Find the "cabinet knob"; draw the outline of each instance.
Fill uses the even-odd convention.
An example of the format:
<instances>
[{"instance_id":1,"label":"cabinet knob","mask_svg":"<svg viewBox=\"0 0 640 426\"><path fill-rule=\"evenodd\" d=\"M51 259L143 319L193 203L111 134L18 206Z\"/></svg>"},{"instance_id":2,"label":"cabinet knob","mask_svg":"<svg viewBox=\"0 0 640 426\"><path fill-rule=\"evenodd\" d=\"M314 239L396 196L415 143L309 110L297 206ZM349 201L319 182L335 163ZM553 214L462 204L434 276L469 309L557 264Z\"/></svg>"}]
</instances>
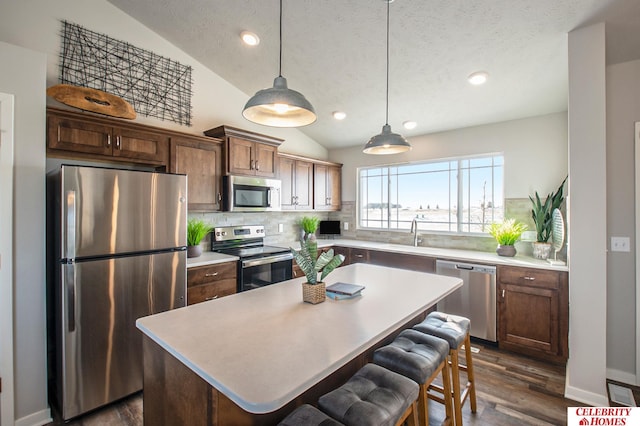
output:
<instances>
[{"instance_id":1,"label":"cabinet knob","mask_svg":"<svg viewBox=\"0 0 640 426\"><path fill-rule=\"evenodd\" d=\"M365 257L364 256L363 254L356 254L356 257L361 258Z\"/></svg>"},{"instance_id":2,"label":"cabinet knob","mask_svg":"<svg viewBox=\"0 0 640 426\"><path fill-rule=\"evenodd\" d=\"M505 291L503 288L502 293L502 298L506 297L505 296Z\"/></svg>"},{"instance_id":3,"label":"cabinet knob","mask_svg":"<svg viewBox=\"0 0 640 426\"><path fill-rule=\"evenodd\" d=\"M535 279L535 277L533 277L525 276L524 279L528 281L534 281Z\"/></svg>"},{"instance_id":4,"label":"cabinet knob","mask_svg":"<svg viewBox=\"0 0 640 426\"><path fill-rule=\"evenodd\" d=\"M259 163L256 159L255 164L255 168L258 172L260 169Z\"/></svg>"},{"instance_id":5,"label":"cabinet knob","mask_svg":"<svg viewBox=\"0 0 640 426\"><path fill-rule=\"evenodd\" d=\"M219 273L220 272L216 272L212 273L207 273L206 272L205 277L214 277L218 275Z\"/></svg>"},{"instance_id":6,"label":"cabinet knob","mask_svg":"<svg viewBox=\"0 0 640 426\"><path fill-rule=\"evenodd\" d=\"M107 135L107 147L110 147L111 145L111 135Z\"/></svg>"},{"instance_id":7,"label":"cabinet knob","mask_svg":"<svg viewBox=\"0 0 640 426\"><path fill-rule=\"evenodd\" d=\"M250 168L251 170L255 169L255 160L251 160L250 163Z\"/></svg>"},{"instance_id":8,"label":"cabinet knob","mask_svg":"<svg viewBox=\"0 0 640 426\"><path fill-rule=\"evenodd\" d=\"M121 136L119 135L117 136L116 137L116 147L117 149L121 149Z\"/></svg>"},{"instance_id":9,"label":"cabinet knob","mask_svg":"<svg viewBox=\"0 0 640 426\"><path fill-rule=\"evenodd\" d=\"M211 297L205 298L205 301L213 300L218 298L218 295L216 295Z\"/></svg>"}]
</instances>

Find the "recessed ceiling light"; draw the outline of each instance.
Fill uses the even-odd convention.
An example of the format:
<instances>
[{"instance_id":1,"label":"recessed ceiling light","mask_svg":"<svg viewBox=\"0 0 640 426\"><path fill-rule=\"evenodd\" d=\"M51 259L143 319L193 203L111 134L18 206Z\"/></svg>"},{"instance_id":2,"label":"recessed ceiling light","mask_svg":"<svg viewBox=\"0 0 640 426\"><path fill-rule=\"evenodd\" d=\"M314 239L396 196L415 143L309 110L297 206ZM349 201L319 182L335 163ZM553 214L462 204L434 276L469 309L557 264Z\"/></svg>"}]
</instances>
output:
<instances>
[{"instance_id":1,"label":"recessed ceiling light","mask_svg":"<svg viewBox=\"0 0 640 426\"><path fill-rule=\"evenodd\" d=\"M332 114L334 118L334 119L338 120L342 120L346 118L346 113L341 111L334 111Z\"/></svg>"},{"instance_id":2,"label":"recessed ceiling light","mask_svg":"<svg viewBox=\"0 0 640 426\"><path fill-rule=\"evenodd\" d=\"M415 121L404 121L403 124L404 128L410 130L416 128L417 124Z\"/></svg>"},{"instance_id":3,"label":"recessed ceiling light","mask_svg":"<svg viewBox=\"0 0 640 426\"><path fill-rule=\"evenodd\" d=\"M249 31L243 31L239 34L244 43L249 46L255 46L259 44L260 40L258 36L254 33Z\"/></svg>"},{"instance_id":4,"label":"recessed ceiling light","mask_svg":"<svg viewBox=\"0 0 640 426\"><path fill-rule=\"evenodd\" d=\"M488 73L483 71L478 71L480 72L475 72L468 76L468 80L470 84L475 85L481 85L485 83L487 81L488 77Z\"/></svg>"}]
</instances>

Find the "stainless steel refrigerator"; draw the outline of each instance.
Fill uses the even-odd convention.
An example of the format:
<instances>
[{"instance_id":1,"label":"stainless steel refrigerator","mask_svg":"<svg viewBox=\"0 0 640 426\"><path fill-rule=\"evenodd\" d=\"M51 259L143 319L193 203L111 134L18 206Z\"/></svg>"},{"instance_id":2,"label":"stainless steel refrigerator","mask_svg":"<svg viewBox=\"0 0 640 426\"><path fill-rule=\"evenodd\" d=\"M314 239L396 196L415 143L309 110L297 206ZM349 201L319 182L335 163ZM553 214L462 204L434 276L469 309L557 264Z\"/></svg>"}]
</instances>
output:
<instances>
[{"instance_id":1,"label":"stainless steel refrigerator","mask_svg":"<svg viewBox=\"0 0 640 426\"><path fill-rule=\"evenodd\" d=\"M186 176L138 171L62 165L60 169L48 176L48 282L50 349L53 389L61 416L66 420L126 396L142 389L142 336L134 325L137 318L186 305Z\"/></svg>"}]
</instances>

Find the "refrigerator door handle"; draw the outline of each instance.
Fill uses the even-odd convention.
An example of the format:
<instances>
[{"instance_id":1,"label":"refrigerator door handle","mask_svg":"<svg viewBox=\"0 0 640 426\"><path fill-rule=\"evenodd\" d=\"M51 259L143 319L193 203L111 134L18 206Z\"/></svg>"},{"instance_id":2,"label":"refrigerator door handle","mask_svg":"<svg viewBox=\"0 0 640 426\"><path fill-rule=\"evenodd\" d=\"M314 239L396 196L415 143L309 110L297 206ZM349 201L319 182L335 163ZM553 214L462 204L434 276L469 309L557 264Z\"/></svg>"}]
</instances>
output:
<instances>
[{"instance_id":1,"label":"refrigerator door handle","mask_svg":"<svg viewBox=\"0 0 640 426\"><path fill-rule=\"evenodd\" d=\"M66 259L75 260L76 225L76 195L75 191L67 191L66 196L66 219L65 242L65 252L64 256Z\"/></svg>"},{"instance_id":2,"label":"refrigerator door handle","mask_svg":"<svg viewBox=\"0 0 640 426\"><path fill-rule=\"evenodd\" d=\"M75 266L72 262L65 265L65 281L66 285L67 305L68 309L67 314L68 332L74 332L76 327L75 322L75 310L76 288Z\"/></svg>"}]
</instances>

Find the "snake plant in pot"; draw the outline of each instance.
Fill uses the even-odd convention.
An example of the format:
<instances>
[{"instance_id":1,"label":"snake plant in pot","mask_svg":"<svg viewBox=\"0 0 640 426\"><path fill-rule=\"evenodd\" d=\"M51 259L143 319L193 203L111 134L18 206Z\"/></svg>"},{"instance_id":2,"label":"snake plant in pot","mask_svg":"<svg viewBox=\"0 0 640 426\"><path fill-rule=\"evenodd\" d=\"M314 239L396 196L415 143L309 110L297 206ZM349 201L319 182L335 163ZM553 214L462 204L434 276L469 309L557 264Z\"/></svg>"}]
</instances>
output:
<instances>
[{"instance_id":1,"label":"snake plant in pot","mask_svg":"<svg viewBox=\"0 0 640 426\"><path fill-rule=\"evenodd\" d=\"M551 245L549 242L552 232L553 223L552 218L552 214L554 210L560 208L564 200L564 188L567 178L565 178L555 192L549 193L543 203L537 191L535 193L535 199L529 195L532 205L532 217L536 230L536 242L533 243L533 256L540 259L547 259L550 253Z\"/></svg>"},{"instance_id":2,"label":"snake plant in pot","mask_svg":"<svg viewBox=\"0 0 640 426\"><path fill-rule=\"evenodd\" d=\"M301 247L300 251L290 248L296 262L305 275L307 281L302 283L303 293L303 301L309 303L316 304L324 301L326 299L324 278L344 261L344 256L341 254L334 255L333 249L323 252L318 255L317 243L315 239L304 239L300 241ZM318 274L320 274L320 278L318 281Z\"/></svg>"}]
</instances>

